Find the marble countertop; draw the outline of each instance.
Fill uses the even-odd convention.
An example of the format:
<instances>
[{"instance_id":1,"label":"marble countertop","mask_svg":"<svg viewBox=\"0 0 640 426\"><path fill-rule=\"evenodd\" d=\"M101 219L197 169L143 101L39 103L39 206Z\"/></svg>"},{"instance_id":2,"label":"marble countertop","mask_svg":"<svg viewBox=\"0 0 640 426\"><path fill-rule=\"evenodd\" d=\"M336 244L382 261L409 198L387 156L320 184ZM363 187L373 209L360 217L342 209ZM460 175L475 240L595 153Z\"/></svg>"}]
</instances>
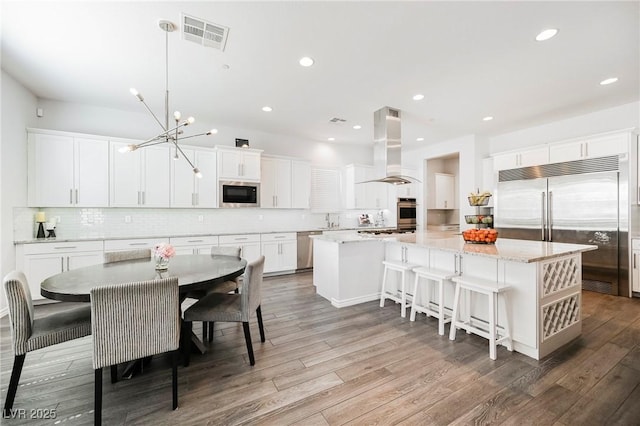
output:
<instances>
[{"instance_id":1,"label":"marble countertop","mask_svg":"<svg viewBox=\"0 0 640 426\"><path fill-rule=\"evenodd\" d=\"M499 238L495 244L477 244L465 243L461 235L450 232L419 231L415 233L399 234L364 235L355 233L351 234L322 235L312 236L312 238L338 243L354 243L375 240L380 240L390 243L409 244L421 247L453 252L458 254L475 255L525 263L531 263L553 258L597 249L596 245L588 245L534 241Z\"/></svg>"}]
</instances>

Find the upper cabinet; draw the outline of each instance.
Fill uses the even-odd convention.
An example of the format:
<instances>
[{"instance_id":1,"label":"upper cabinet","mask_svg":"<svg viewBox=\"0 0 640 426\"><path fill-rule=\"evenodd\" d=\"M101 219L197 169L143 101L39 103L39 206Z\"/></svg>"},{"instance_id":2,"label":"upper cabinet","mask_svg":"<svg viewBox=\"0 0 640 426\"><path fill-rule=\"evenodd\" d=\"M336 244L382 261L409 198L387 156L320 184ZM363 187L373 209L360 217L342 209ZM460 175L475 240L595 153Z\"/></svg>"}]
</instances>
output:
<instances>
[{"instance_id":1,"label":"upper cabinet","mask_svg":"<svg viewBox=\"0 0 640 426\"><path fill-rule=\"evenodd\" d=\"M554 144L549 147L550 153L550 162L553 163L570 161L614 155L627 152L628 150L628 133L619 133L591 138L581 141L566 143Z\"/></svg>"},{"instance_id":2,"label":"upper cabinet","mask_svg":"<svg viewBox=\"0 0 640 426\"><path fill-rule=\"evenodd\" d=\"M546 146L537 148L525 150L516 153L512 152L504 154L497 155L493 157L494 171L504 170L545 164L549 163L549 148Z\"/></svg>"},{"instance_id":3,"label":"upper cabinet","mask_svg":"<svg viewBox=\"0 0 640 426\"><path fill-rule=\"evenodd\" d=\"M182 151L202 174L201 179L196 176L188 162L181 158L176 161L171 161L171 207L186 207L213 208L217 207L217 158L216 151L210 149L194 147L182 147Z\"/></svg>"},{"instance_id":4,"label":"upper cabinet","mask_svg":"<svg viewBox=\"0 0 640 426\"><path fill-rule=\"evenodd\" d=\"M362 183L382 176L376 176L373 166L367 166L350 164L345 167L344 172L345 178L344 182L345 202L346 209L386 209L388 206L388 190L389 184L380 182L372 182Z\"/></svg>"},{"instance_id":5,"label":"upper cabinet","mask_svg":"<svg viewBox=\"0 0 640 426\"><path fill-rule=\"evenodd\" d=\"M311 191L311 163L307 161L295 160L291 160L291 207L298 209L310 209Z\"/></svg>"},{"instance_id":6,"label":"upper cabinet","mask_svg":"<svg viewBox=\"0 0 640 426\"><path fill-rule=\"evenodd\" d=\"M407 184L399 185L394 185L396 192L396 198L416 198L419 188L419 183L415 182ZM418 170L412 169L406 169L402 168L402 175L410 177L420 181L423 179L417 179Z\"/></svg>"},{"instance_id":7,"label":"upper cabinet","mask_svg":"<svg viewBox=\"0 0 640 426\"><path fill-rule=\"evenodd\" d=\"M265 208L291 208L292 194L292 167L291 160L268 157L263 157L261 161L261 172L260 199L261 197L260 207Z\"/></svg>"},{"instance_id":8,"label":"upper cabinet","mask_svg":"<svg viewBox=\"0 0 640 426\"><path fill-rule=\"evenodd\" d=\"M259 182L261 178L261 150L242 148L225 147L217 146L218 156L218 177L220 180L239 181L246 181Z\"/></svg>"},{"instance_id":9,"label":"upper cabinet","mask_svg":"<svg viewBox=\"0 0 640 426\"><path fill-rule=\"evenodd\" d=\"M435 187L432 193L432 209L443 209L447 210L456 208L455 183L455 177L454 175L439 173L435 173L434 176Z\"/></svg>"},{"instance_id":10,"label":"upper cabinet","mask_svg":"<svg viewBox=\"0 0 640 426\"><path fill-rule=\"evenodd\" d=\"M122 153L118 150L130 143L124 142L118 142L110 141L111 156L110 179L110 205L114 207L168 207L170 203L169 191L170 185L170 152L167 146L162 145L147 147L131 152Z\"/></svg>"},{"instance_id":11,"label":"upper cabinet","mask_svg":"<svg viewBox=\"0 0 640 426\"><path fill-rule=\"evenodd\" d=\"M28 205L39 207L67 207L71 206L94 207L101 207L108 206L109 200L108 170L109 160L108 140L104 140L70 136L58 133L39 133L30 130L28 134Z\"/></svg>"},{"instance_id":12,"label":"upper cabinet","mask_svg":"<svg viewBox=\"0 0 640 426\"><path fill-rule=\"evenodd\" d=\"M333 168L319 168L313 167L311 170L311 200L310 205L311 209L321 212L335 212L341 210L340 195L340 170Z\"/></svg>"}]
</instances>

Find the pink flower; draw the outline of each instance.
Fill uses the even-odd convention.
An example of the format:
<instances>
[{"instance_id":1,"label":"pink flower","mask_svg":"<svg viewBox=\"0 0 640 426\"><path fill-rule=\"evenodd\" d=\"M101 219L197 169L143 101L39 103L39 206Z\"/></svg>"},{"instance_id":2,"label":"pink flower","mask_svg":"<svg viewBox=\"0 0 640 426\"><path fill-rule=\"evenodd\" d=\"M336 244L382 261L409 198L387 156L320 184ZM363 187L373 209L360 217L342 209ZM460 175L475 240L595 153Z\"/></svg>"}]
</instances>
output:
<instances>
[{"instance_id":1,"label":"pink flower","mask_svg":"<svg viewBox=\"0 0 640 426\"><path fill-rule=\"evenodd\" d=\"M160 257L164 259L168 259L174 256L175 254L175 250L173 246L167 243L160 243L155 245L155 256Z\"/></svg>"}]
</instances>

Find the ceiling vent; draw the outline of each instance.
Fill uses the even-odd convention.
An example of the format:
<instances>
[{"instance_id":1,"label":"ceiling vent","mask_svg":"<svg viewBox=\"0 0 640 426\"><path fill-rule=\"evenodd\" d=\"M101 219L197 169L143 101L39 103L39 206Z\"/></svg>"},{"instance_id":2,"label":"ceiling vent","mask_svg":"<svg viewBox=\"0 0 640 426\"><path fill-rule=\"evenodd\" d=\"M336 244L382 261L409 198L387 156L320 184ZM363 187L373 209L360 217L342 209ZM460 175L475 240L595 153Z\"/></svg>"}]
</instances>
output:
<instances>
[{"instance_id":1,"label":"ceiling vent","mask_svg":"<svg viewBox=\"0 0 640 426\"><path fill-rule=\"evenodd\" d=\"M224 51L226 45L229 29L229 28L221 25L208 22L204 20L183 14L182 17L182 31L183 39L195 42L206 47L210 47Z\"/></svg>"},{"instance_id":2,"label":"ceiling vent","mask_svg":"<svg viewBox=\"0 0 640 426\"><path fill-rule=\"evenodd\" d=\"M341 118L335 117L329 120L330 123L337 124L342 124L346 122L346 120Z\"/></svg>"}]
</instances>

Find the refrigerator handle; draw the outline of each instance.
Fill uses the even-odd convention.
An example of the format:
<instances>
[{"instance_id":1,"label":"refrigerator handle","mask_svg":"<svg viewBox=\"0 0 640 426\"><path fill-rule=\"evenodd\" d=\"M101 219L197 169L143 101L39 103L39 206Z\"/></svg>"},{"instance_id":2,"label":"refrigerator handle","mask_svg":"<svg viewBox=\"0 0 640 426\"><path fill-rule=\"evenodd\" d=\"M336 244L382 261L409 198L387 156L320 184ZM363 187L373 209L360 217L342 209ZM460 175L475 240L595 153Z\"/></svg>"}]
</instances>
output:
<instances>
[{"instance_id":1,"label":"refrigerator handle","mask_svg":"<svg viewBox=\"0 0 640 426\"><path fill-rule=\"evenodd\" d=\"M548 240L549 242L553 241L552 237L553 225L553 214L552 195L552 191L549 191L548 196Z\"/></svg>"},{"instance_id":2,"label":"refrigerator handle","mask_svg":"<svg viewBox=\"0 0 640 426\"><path fill-rule=\"evenodd\" d=\"M545 192L541 192L541 241L545 241Z\"/></svg>"}]
</instances>

